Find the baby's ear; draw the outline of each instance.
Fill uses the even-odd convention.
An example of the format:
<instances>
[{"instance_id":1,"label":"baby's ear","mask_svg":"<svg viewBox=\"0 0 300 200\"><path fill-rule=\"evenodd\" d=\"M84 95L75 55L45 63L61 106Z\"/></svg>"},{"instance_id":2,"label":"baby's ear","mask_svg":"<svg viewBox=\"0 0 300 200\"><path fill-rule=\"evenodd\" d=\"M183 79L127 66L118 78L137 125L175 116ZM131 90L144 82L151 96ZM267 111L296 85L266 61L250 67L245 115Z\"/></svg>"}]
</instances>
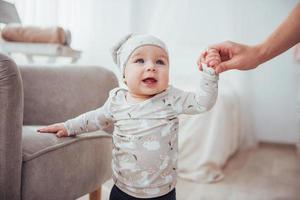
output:
<instances>
[{"instance_id":1,"label":"baby's ear","mask_svg":"<svg viewBox=\"0 0 300 200\"><path fill-rule=\"evenodd\" d=\"M133 34L131 33L132 34L128 34L120 39L111 49L111 53L113 58L114 63L117 64L118 64L117 51L118 53L118 51L121 47Z\"/></svg>"}]
</instances>

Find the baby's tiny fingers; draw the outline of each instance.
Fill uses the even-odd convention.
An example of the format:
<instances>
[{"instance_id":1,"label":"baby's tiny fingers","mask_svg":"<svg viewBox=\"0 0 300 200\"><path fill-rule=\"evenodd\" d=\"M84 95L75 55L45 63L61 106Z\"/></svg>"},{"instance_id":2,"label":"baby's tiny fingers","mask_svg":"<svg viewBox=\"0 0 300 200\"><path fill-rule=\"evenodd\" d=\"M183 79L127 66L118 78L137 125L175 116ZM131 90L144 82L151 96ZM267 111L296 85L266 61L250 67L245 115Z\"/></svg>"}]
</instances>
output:
<instances>
[{"instance_id":1,"label":"baby's tiny fingers","mask_svg":"<svg viewBox=\"0 0 300 200\"><path fill-rule=\"evenodd\" d=\"M205 60L205 58L207 54L207 51L206 50L201 53L197 62L197 65L200 66L202 62L203 63Z\"/></svg>"},{"instance_id":2,"label":"baby's tiny fingers","mask_svg":"<svg viewBox=\"0 0 300 200\"><path fill-rule=\"evenodd\" d=\"M208 62L208 66L211 67L219 63L215 60L211 60L213 61Z\"/></svg>"},{"instance_id":3,"label":"baby's tiny fingers","mask_svg":"<svg viewBox=\"0 0 300 200\"><path fill-rule=\"evenodd\" d=\"M56 131L51 130L53 129L46 128L42 128L44 129L39 129L38 132L43 133L55 133Z\"/></svg>"},{"instance_id":4,"label":"baby's tiny fingers","mask_svg":"<svg viewBox=\"0 0 300 200\"><path fill-rule=\"evenodd\" d=\"M213 58L217 59L221 59L220 55L219 54L215 54L211 53L213 54L209 54L206 56L206 60L212 59Z\"/></svg>"},{"instance_id":5,"label":"baby's tiny fingers","mask_svg":"<svg viewBox=\"0 0 300 200\"><path fill-rule=\"evenodd\" d=\"M66 136L64 132L64 131L61 130L57 132L56 136L60 138L61 137L62 137Z\"/></svg>"},{"instance_id":6,"label":"baby's tiny fingers","mask_svg":"<svg viewBox=\"0 0 300 200\"><path fill-rule=\"evenodd\" d=\"M220 63L221 61L218 59L209 59L211 60L207 60L207 65L210 67L212 67Z\"/></svg>"},{"instance_id":7,"label":"baby's tiny fingers","mask_svg":"<svg viewBox=\"0 0 300 200\"><path fill-rule=\"evenodd\" d=\"M203 67L201 63L198 64L198 68L201 72L203 68Z\"/></svg>"},{"instance_id":8,"label":"baby's tiny fingers","mask_svg":"<svg viewBox=\"0 0 300 200\"><path fill-rule=\"evenodd\" d=\"M46 127L42 127L44 128L39 128L38 127L37 132L42 132L40 133L47 132L48 132L48 128Z\"/></svg>"},{"instance_id":9,"label":"baby's tiny fingers","mask_svg":"<svg viewBox=\"0 0 300 200\"><path fill-rule=\"evenodd\" d=\"M208 54L209 53L213 52L217 52L218 54L218 50L214 48L210 47L207 49Z\"/></svg>"}]
</instances>

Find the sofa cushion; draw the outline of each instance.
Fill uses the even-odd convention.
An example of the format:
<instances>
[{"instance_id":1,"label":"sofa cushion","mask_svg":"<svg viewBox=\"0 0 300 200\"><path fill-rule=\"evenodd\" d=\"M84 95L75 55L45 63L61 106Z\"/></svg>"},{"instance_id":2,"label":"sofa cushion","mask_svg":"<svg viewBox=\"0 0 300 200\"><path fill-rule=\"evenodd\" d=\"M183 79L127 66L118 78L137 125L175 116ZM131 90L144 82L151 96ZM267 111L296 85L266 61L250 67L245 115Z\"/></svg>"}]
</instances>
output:
<instances>
[{"instance_id":1,"label":"sofa cushion","mask_svg":"<svg viewBox=\"0 0 300 200\"><path fill-rule=\"evenodd\" d=\"M100 187L100 185L111 177L111 155L112 147L111 136L104 132L100 131L79 135L75 137L71 137L57 138L53 133L39 133L35 130L40 126L24 126L22 136L23 159L22 172L22 200L35 199L41 199L45 200L50 199L76 199L83 195L81 191L91 192Z\"/></svg>"}]
</instances>

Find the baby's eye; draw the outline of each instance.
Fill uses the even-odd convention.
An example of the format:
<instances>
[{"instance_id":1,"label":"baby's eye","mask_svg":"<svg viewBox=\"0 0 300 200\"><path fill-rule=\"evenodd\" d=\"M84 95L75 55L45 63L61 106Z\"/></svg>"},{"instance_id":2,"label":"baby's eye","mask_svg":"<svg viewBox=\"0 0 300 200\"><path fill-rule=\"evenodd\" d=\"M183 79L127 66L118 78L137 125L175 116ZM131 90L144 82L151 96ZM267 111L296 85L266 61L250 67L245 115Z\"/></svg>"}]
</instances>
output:
<instances>
[{"instance_id":1,"label":"baby's eye","mask_svg":"<svg viewBox=\"0 0 300 200\"><path fill-rule=\"evenodd\" d=\"M163 65L166 63L162 60L160 59L156 61L156 64Z\"/></svg>"},{"instance_id":2,"label":"baby's eye","mask_svg":"<svg viewBox=\"0 0 300 200\"><path fill-rule=\"evenodd\" d=\"M136 58L135 63L144 63L144 59L139 58L141 59L137 59Z\"/></svg>"}]
</instances>

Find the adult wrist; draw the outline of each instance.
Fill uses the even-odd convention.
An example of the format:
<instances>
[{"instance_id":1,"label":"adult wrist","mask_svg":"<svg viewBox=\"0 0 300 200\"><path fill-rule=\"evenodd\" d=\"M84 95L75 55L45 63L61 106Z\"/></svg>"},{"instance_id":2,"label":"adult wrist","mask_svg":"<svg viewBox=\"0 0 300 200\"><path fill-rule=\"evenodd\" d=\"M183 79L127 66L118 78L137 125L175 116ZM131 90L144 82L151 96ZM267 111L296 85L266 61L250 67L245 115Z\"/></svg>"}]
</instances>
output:
<instances>
[{"instance_id":1,"label":"adult wrist","mask_svg":"<svg viewBox=\"0 0 300 200\"><path fill-rule=\"evenodd\" d=\"M255 53L257 54L256 65L257 66L263 63L268 60L268 56L270 51L269 50L267 46L262 43L258 44L253 47Z\"/></svg>"}]
</instances>

